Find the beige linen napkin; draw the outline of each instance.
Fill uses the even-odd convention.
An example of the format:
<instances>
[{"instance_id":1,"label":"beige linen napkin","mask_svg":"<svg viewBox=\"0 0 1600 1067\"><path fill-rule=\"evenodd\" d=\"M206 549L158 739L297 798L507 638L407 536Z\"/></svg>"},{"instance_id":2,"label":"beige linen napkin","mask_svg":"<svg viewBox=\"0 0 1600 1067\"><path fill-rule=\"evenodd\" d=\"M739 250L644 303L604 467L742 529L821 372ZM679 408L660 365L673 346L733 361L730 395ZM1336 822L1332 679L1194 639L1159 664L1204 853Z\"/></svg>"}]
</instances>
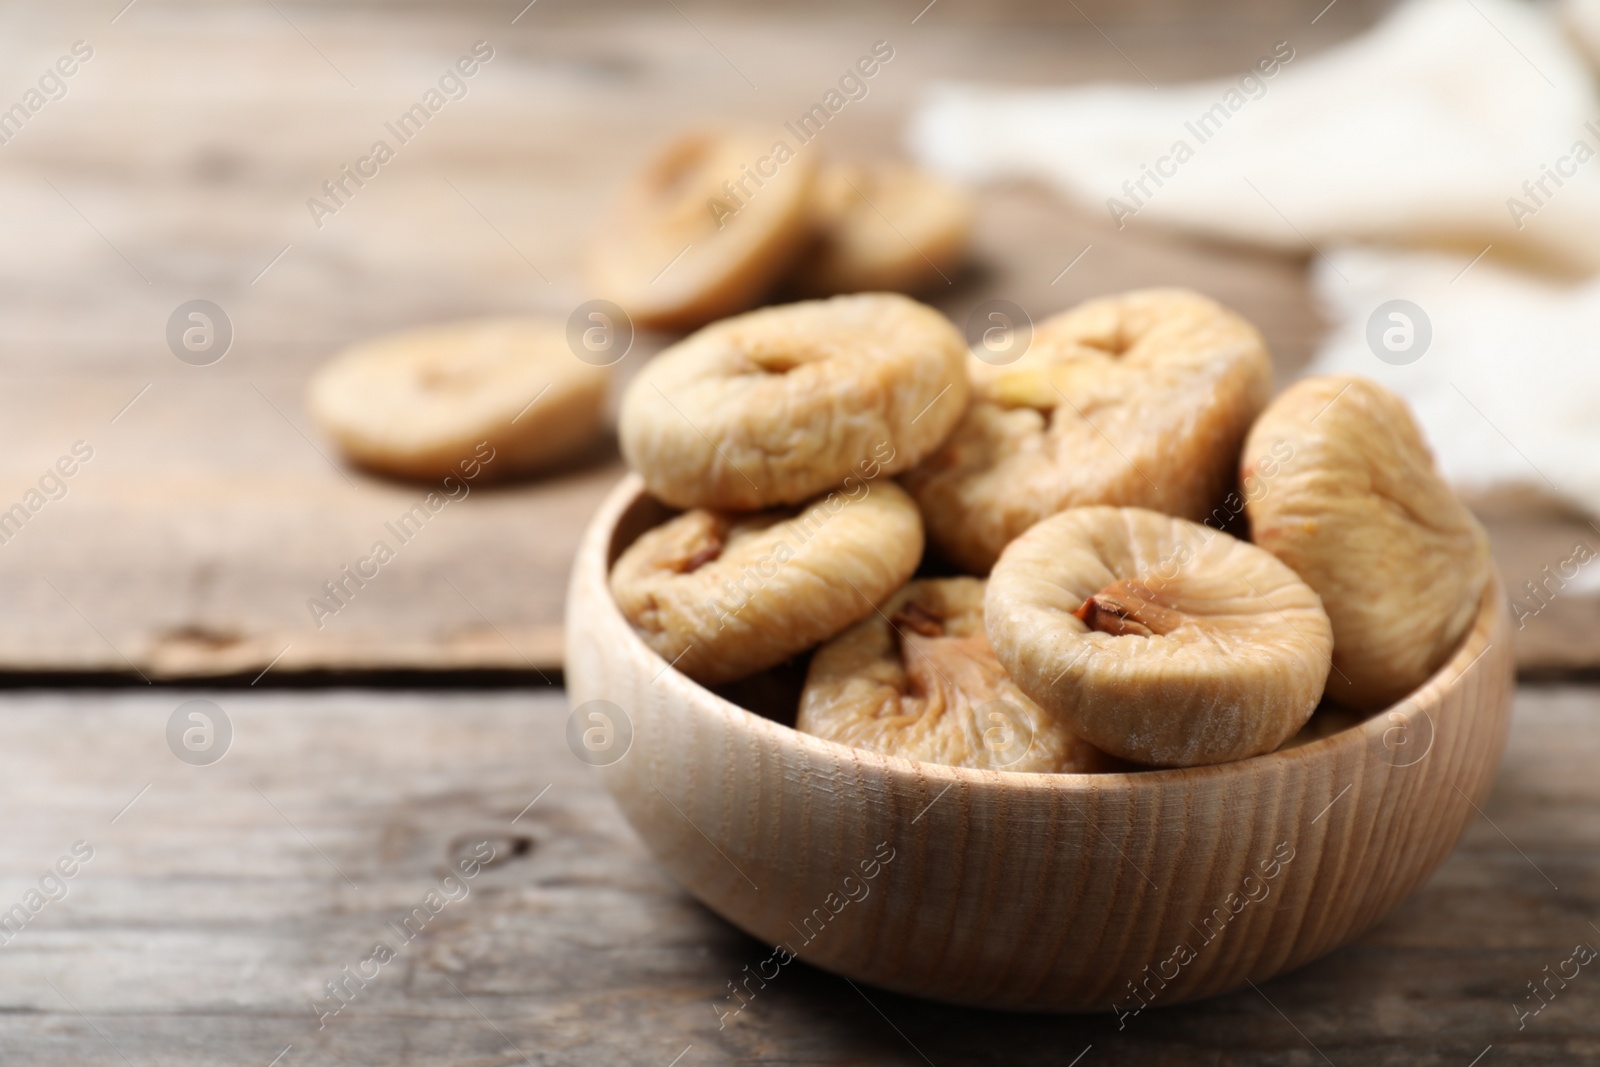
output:
<instances>
[{"instance_id":1,"label":"beige linen napkin","mask_svg":"<svg viewBox=\"0 0 1600 1067\"><path fill-rule=\"evenodd\" d=\"M1504 251L1516 248L1590 272L1600 270L1600 109L1584 60L1547 11L1515 0L1409 0L1363 36L1312 55L1319 31L1311 26L1285 40L1260 40L1257 60L1235 78L1153 89L1130 68L1131 84L1024 90L960 85L939 86L912 120L911 149L926 164L969 182L1018 176L1041 178L1123 227L1159 224L1287 249L1359 241L1393 244L1442 243L1476 250L1491 242Z\"/></svg>"}]
</instances>

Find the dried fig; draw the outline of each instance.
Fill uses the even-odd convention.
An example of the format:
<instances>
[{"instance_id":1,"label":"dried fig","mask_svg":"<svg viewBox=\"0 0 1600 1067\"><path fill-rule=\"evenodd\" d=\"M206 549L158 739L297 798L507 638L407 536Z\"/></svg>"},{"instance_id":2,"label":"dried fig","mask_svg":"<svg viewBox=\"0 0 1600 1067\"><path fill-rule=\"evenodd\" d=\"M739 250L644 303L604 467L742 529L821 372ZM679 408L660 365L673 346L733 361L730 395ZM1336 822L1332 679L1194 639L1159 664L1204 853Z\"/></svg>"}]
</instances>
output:
<instances>
[{"instance_id":1,"label":"dried fig","mask_svg":"<svg viewBox=\"0 0 1600 1067\"><path fill-rule=\"evenodd\" d=\"M886 481L858 483L852 493L834 492L802 508L735 514L696 509L684 513L645 533L621 555L611 571L610 586L622 613L660 655L685 674L707 685L732 681L774 665L830 637L866 615L909 578L920 561L923 545L922 525L914 503L896 483Z\"/></svg>"},{"instance_id":2,"label":"dried fig","mask_svg":"<svg viewBox=\"0 0 1600 1067\"><path fill-rule=\"evenodd\" d=\"M836 165L823 168L814 180L809 213L817 237L792 274L798 289L818 295L872 291L916 292L948 281L960 264L971 229L973 210L968 194L923 170L904 164Z\"/></svg>"},{"instance_id":3,"label":"dried fig","mask_svg":"<svg viewBox=\"0 0 1600 1067\"><path fill-rule=\"evenodd\" d=\"M1102 504L1138 506L1198 520L1208 512L1229 483L1244 434L1271 394L1271 367L1261 336L1247 321L1213 301L1184 290L1158 288L1093 300L1039 324L1027 353L1010 365L994 366L972 356L973 404L947 441L905 479L928 519L930 539L952 560L975 573L986 573L1006 544L1038 520L1070 507Z\"/></svg>"},{"instance_id":4,"label":"dried fig","mask_svg":"<svg viewBox=\"0 0 1600 1067\"><path fill-rule=\"evenodd\" d=\"M997 655L1023 692L1096 747L1129 760L1154 765L1187 766L1235 760L1270 751L1294 735L1312 715L1325 688L1333 643L1331 627L1314 591L1269 552L1200 524L1138 508L1073 508L1038 523L1007 547L992 571L986 599L987 631Z\"/></svg>"},{"instance_id":5,"label":"dried fig","mask_svg":"<svg viewBox=\"0 0 1600 1067\"><path fill-rule=\"evenodd\" d=\"M596 290L620 303L639 325L689 329L753 306L800 253L809 237L808 197L813 164L780 143L771 145L746 137L697 131L680 137L665 147L623 191L589 250L585 271Z\"/></svg>"},{"instance_id":6,"label":"dried fig","mask_svg":"<svg viewBox=\"0 0 1600 1067\"><path fill-rule=\"evenodd\" d=\"M311 415L356 463L401 476L434 479L460 472L462 462L485 457L478 446L488 444L491 474L504 475L546 467L582 447L600 431L608 373L575 358L567 345L565 324L559 320L491 319L418 329L363 342L344 351L316 373L308 390Z\"/></svg>"},{"instance_id":7,"label":"dried fig","mask_svg":"<svg viewBox=\"0 0 1600 1067\"><path fill-rule=\"evenodd\" d=\"M1491 565L1487 534L1440 476L1420 432L1404 402L1378 384L1356 377L1329 376L1305 379L1290 387L1264 411L1248 438L1240 463L1261 488L1245 505L1254 541L1285 562L1320 594L1334 631L1333 670L1328 683L1329 697L1351 707L1370 711L1392 704L1416 688L1446 660L1475 618Z\"/></svg>"},{"instance_id":8,"label":"dried fig","mask_svg":"<svg viewBox=\"0 0 1600 1067\"><path fill-rule=\"evenodd\" d=\"M980 578L915 580L898 591L877 611L818 649L812 659L795 728L824 738L887 755L955 766L1018 771L1084 773L1112 769L1116 762L1074 736L1018 689L995 657L983 627L984 583Z\"/></svg>"},{"instance_id":9,"label":"dried fig","mask_svg":"<svg viewBox=\"0 0 1600 1067\"><path fill-rule=\"evenodd\" d=\"M894 294L862 294L768 308L712 324L657 356L633 379L623 399L620 430L622 451L654 495L674 506L747 509L802 502L854 475L867 478L904 471L934 448L960 416L968 391L962 337L938 311Z\"/></svg>"}]
</instances>

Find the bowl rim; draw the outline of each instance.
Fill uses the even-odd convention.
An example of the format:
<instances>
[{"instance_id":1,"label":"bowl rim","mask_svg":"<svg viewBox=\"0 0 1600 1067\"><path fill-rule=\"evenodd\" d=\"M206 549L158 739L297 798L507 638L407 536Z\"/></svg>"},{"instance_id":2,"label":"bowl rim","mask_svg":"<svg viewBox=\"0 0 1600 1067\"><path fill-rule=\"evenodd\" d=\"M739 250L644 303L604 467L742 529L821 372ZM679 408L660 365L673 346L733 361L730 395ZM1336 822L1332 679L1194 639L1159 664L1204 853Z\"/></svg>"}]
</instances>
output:
<instances>
[{"instance_id":1,"label":"bowl rim","mask_svg":"<svg viewBox=\"0 0 1600 1067\"><path fill-rule=\"evenodd\" d=\"M1381 744L1389 730L1414 725L1419 715L1434 723L1428 709L1441 707L1443 694L1458 682L1494 647L1496 626L1505 612L1498 574L1492 568L1473 621L1450 656L1421 685L1400 700L1333 734L1291 749L1281 749L1240 760L1185 768L1163 768L1090 774L965 768L879 753L808 734L734 703L678 671L646 643L624 616L609 589L610 549L621 518L648 495L641 476L630 470L606 496L582 541L572 570L575 586L590 571L602 589L607 629L624 631L630 657L657 665L656 682L666 682L682 698L712 710L738 728L755 731L771 742L834 764L843 758L866 770L897 778L912 777L925 784L995 788L1032 793L1089 795L1157 789L1179 783L1188 785L1275 773L1277 769L1327 761Z\"/></svg>"}]
</instances>

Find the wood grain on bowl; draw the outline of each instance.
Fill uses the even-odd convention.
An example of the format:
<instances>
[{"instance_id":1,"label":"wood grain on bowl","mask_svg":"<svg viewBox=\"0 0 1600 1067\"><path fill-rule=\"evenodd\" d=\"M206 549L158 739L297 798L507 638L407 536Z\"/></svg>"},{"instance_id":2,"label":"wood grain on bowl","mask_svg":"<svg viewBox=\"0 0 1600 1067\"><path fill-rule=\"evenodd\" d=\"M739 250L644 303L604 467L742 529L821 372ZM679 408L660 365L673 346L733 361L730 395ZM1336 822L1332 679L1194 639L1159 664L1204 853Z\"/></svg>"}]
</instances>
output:
<instances>
[{"instance_id":1,"label":"wood grain on bowl","mask_svg":"<svg viewBox=\"0 0 1600 1067\"><path fill-rule=\"evenodd\" d=\"M1345 943L1389 912L1443 861L1490 788L1508 732L1514 663L1504 599L1497 585L1486 591L1478 618L1451 660L1407 700L1351 729L1288 751L1215 767L1099 776L1035 775L961 769L880 756L813 738L730 703L677 673L634 634L611 601L605 577L611 559L662 514L631 475L614 490L591 524L579 551L568 598L567 680L574 705L602 698L622 708L632 727L631 749L601 774L624 813L669 872L712 909L752 935L816 965L882 988L967 1005L1029 1010L1127 1012L1216 994L1296 968Z\"/></svg>"}]
</instances>

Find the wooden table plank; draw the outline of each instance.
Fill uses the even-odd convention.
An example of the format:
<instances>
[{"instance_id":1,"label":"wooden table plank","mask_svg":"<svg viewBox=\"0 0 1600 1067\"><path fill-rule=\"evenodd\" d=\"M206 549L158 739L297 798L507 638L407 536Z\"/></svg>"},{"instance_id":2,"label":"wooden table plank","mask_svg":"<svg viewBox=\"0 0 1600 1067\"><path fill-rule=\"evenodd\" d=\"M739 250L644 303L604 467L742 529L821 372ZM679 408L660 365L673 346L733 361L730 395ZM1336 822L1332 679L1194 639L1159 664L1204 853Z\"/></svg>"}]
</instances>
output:
<instances>
[{"instance_id":1,"label":"wooden table plank","mask_svg":"<svg viewBox=\"0 0 1600 1067\"><path fill-rule=\"evenodd\" d=\"M1522 688L1506 761L1494 792L1454 855L1420 892L1357 943L1288 977L1206 1003L1148 1011L1119 1031L1114 1017L1019 1016L953 1009L867 989L792 963L721 1029L716 1008L731 982L771 951L722 923L667 880L563 738L567 709L559 690L422 694L212 692L235 730L227 757L209 767L181 764L164 741L168 715L195 691L13 692L0 700L0 911L12 906L80 839L94 848L61 899L47 904L0 948L0 1061L11 1067L259 1064L305 1064L642 1064L853 1064L1066 1064L1092 1044L1081 1064L1468 1064L1492 1043L1491 1063L1573 1063L1600 1049L1600 979L1586 969L1519 1032L1514 1005L1579 942L1600 945L1600 842L1596 692L1577 688ZM478 841L489 841L497 857L321 1029L307 1003L393 929Z\"/></svg>"}]
</instances>

